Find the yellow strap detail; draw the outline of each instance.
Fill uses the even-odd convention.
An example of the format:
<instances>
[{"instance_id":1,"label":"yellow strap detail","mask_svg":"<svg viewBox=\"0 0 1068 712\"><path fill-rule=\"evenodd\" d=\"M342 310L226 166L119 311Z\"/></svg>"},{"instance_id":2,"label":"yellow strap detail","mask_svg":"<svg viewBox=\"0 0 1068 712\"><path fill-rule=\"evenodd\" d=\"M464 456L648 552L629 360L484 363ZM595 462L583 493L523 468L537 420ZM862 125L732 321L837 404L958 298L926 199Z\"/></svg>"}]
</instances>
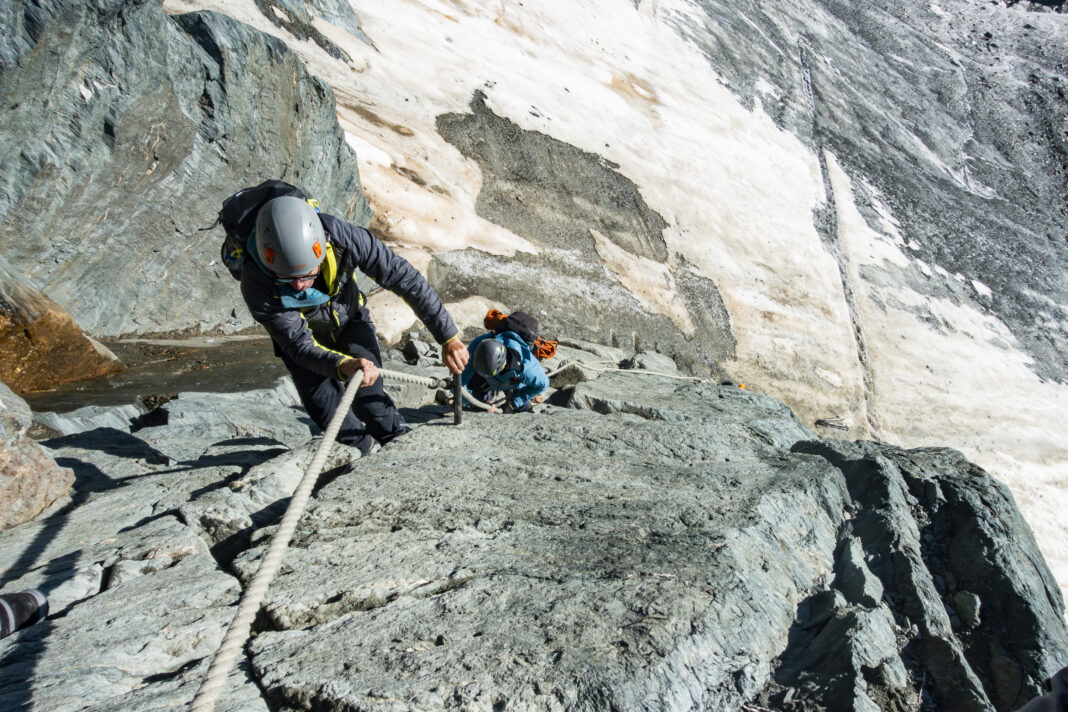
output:
<instances>
[{"instance_id":1,"label":"yellow strap detail","mask_svg":"<svg viewBox=\"0 0 1068 712\"><path fill-rule=\"evenodd\" d=\"M337 257L331 244L327 243L324 260L321 264L321 269L323 277L327 287L327 292L331 297L335 296L339 285L339 274Z\"/></svg>"},{"instance_id":2,"label":"yellow strap detail","mask_svg":"<svg viewBox=\"0 0 1068 712\"><path fill-rule=\"evenodd\" d=\"M340 356L344 359L352 358L351 356L335 350L328 348L317 341L311 329L307 325L307 321L306 316L302 313L300 313L301 318L305 321L305 327L308 331L314 346L326 352Z\"/></svg>"},{"instance_id":3,"label":"yellow strap detail","mask_svg":"<svg viewBox=\"0 0 1068 712\"><path fill-rule=\"evenodd\" d=\"M351 359L354 357L349 357L348 359L344 359L338 363L336 370L337 377L339 381L343 382L347 382L349 379L342 374L340 370L341 365L346 361Z\"/></svg>"}]
</instances>

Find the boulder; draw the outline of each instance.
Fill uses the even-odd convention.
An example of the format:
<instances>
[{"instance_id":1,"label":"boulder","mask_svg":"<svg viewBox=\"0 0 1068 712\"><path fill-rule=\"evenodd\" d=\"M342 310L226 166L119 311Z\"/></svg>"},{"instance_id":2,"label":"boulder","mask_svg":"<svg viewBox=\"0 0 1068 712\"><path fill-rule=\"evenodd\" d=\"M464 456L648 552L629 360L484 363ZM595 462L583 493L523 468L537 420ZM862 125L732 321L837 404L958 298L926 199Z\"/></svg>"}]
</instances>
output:
<instances>
[{"instance_id":1,"label":"boulder","mask_svg":"<svg viewBox=\"0 0 1068 712\"><path fill-rule=\"evenodd\" d=\"M4 382L15 391L24 392L50 389L67 382L110 374L123 370L124 364L103 345L85 335L67 311L37 290L0 255L0 370L4 375Z\"/></svg>"},{"instance_id":2,"label":"boulder","mask_svg":"<svg viewBox=\"0 0 1068 712\"><path fill-rule=\"evenodd\" d=\"M70 469L59 466L47 451L26 435L32 421L31 413L25 402L11 391L4 383L0 383L0 530L29 521L68 492L75 478Z\"/></svg>"}]
</instances>

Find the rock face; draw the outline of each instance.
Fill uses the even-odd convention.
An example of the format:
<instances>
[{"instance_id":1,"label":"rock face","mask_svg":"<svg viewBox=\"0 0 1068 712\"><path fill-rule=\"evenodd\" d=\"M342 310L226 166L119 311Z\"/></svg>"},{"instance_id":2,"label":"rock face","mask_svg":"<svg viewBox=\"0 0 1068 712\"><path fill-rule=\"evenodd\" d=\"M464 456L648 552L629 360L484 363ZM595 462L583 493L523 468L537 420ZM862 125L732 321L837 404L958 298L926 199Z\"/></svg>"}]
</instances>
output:
<instances>
[{"instance_id":1,"label":"rock face","mask_svg":"<svg viewBox=\"0 0 1068 712\"><path fill-rule=\"evenodd\" d=\"M1013 710L1035 695L1068 654L1063 600L1007 490L951 449L905 450L875 443L818 440L781 402L732 387L572 363L565 386L535 413L508 417L471 412L457 429L437 405L406 411L415 431L365 459L336 447L263 607L244 666L233 673L221 709L412 710L440 709L621 710ZM169 424L130 431L101 426L45 442L79 477L69 508L0 536L3 586L41 586L65 615L0 642L0 706L24 709L134 709L145 700L187 705L221 636L242 582L248 581L314 446L291 387L284 382L275 391L219 396L184 394L166 404ZM563 344L554 367L577 359L589 364L614 354L633 365L666 365L652 354L582 350Z\"/></svg>"},{"instance_id":2,"label":"rock face","mask_svg":"<svg viewBox=\"0 0 1068 712\"><path fill-rule=\"evenodd\" d=\"M775 288L766 284L755 324L738 305L762 263L758 259L741 287L728 285L716 271L693 269L671 216L658 213L604 153L589 153L495 114L477 90L467 114L443 113L436 122L441 136L478 164L484 178L475 206L479 215L541 247L540 255L498 256L474 250L436 255L430 273L437 286L457 301L476 294L545 311L546 329L583 338L658 348L697 372L727 362L731 372L768 384L786 376L779 392L812 423L822 409L837 411L855 423L852 433L883 438L906 430L890 390L902 337L884 338L888 323L916 319L943 335L958 330L938 307L940 301L1003 321L1039 378L1068 379L1065 271L1068 216L1061 197L1068 178L1065 27L1059 15L988 10L966 2L936 8L813 1L797 6L755 10L729 1L703 0L664 14L673 30L700 49L710 66L745 106L758 106L814 153L826 201L814 207L810 221L832 262L804 259L786 271L821 273L842 284L828 299L842 300L853 352L834 356L841 378L821 376L827 365L792 348L776 355L774 337L759 351L735 350L740 333L778 323ZM855 201L860 224L902 250L900 256L870 258L844 214ZM703 196L721 221L733 208L711 195ZM786 181L785 175L740 175L740 181ZM677 176L680 184L700 182L700 167L681 162L696 174ZM782 305L788 313L805 298L799 294ZM793 340L811 319L796 319ZM838 402L821 401L833 385ZM655 87L644 86L656 110ZM858 367L856 392L849 372ZM737 248L720 259L739 259ZM775 210L770 199L758 209Z\"/></svg>"},{"instance_id":3,"label":"rock face","mask_svg":"<svg viewBox=\"0 0 1068 712\"><path fill-rule=\"evenodd\" d=\"M760 101L778 122L820 152L833 153L851 175L864 175L866 183L852 196L841 195L824 154L820 166L833 210L835 201L855 199L867 222L902 244L912 256L960 277L960 290L949 281L939 286L915 269L891 264L865 265L857 275L846 266L849 248L831 211L816 222L823 238L841 262L847 297L888 284L906 285L929 298L977 304L981 310L996 314L1035 361L1033 367L1040 376L1063 381L1068 375L1068 336L1062 316L1068 297L1061 275L1068 253L1063 235L1068 227L1068 213L1061 198L1068 175L1065 26L1061 16L960 3L939 7L815 1L755 15L731 1L701 0L697 13L676 23L677 30L698 44L735 92L750 102ZM865 348L865 331L877 331L878 325L854 319L861 349Z\"/></svg>"},{"instance_id":4,"label":"rock face","mask_svg":"<svg viewBox=\"0 0 1068 712\"><path fill-rule=\"evenodd\" d=\"M182 511L273 457L305 441L309 433L292 387L283 383L277 390L232 396L184 394L167 404L169 426L139 430L137 434L112 426L116 419L107 413L96 413L100 425L46 442L49 449L78 478L68 503L48 518L4 532L0 556L3 590L37 587L49 597L53 618L0 642L0 707L11 709L66 710L128 710L189 705L213 651L219 644L240 591L236 579L220 568L199 528L186 522ZM256 684L242 671L236 669L217 710L267 712Z\"/></svg>"},{"instance_id":5,"label":"rock face","mask_svg":"<svg viewBox=\"0 0 1068 712\"><path fill-rule=\"evenodd\" d=\"M58 466L49 453L26 435L31 423L31 412L24 402L0 381L0 530L29 521L68 492L74 481L74 475L69 469Z\"/></svg>"},{"instance_id":6,"label":"rock face","mask_svg":"<svg viewBox=\"0 0 1068 712\"><path fill-rule=\"evenodd\" d=\"M110 374L124 369L122 362L105 347L83 333L68 312L36 290L11 268L0 254L0 371L6 384L20 392L49 389L65 382Z\"/></svg>"},{"instance_id":7,"label":"rock face","mask_svg":"<svg viewBox=\"0 0 1068 712\"><path fill-rule=\"evenodd\" d=\"M477 204L480 215L543 248L539 254L498 257L474 250L436 254L428 275L443 297L457 301L477 294L507 304L524 304L548 315L549 332L632 348L658 349L699 373L706 373L734 352L729 318L715 284L685 265L672 275L663 267L669 256L663 233L668 223L647 205L637 187L605 159L539 133L527 131L490 110L480 92L471 102L471 113L438 116L437 131L480 165L484 182ZM634 295L626 274L634 269L636 279L650 282L646 297L675 296L683 306L653 314Z\"/></svg>"},{"instance_id":8,"label":"rock face","mask_svg":"<svg viewBox=\"0 0 1068 712\"><path fill-rule=\"evenodd\" d=\"M1068 561L1053 543L1068 532L1046 505L1063 490L1068 449L1047 437L1045 424L1068 418L1068 351L1064 188L1068 169L1064 100L1068 37L1061 4L948 1L913 6L810 0L779 8L704 0L646 3L591 0L581 10L560 0L440 11L418 4L401 11L332 0L259 0L239 6L219 0L148 2L0 2L9 32L0 40L0 89L10 100L0 118L0 248L9 262L95 336L203 328L228 330L252 326L235 289L217 262L218 231L206 231L222 196L271 174L302 183L332 211L366 224L369 217L346 138L361 147L363 166L373 176L378 225L424 267L435 287L452 302L483 299L536 313L546 334L662 351L691 373L723 375L783 399L815 432L914 445L945 441L1012 485L1067 591ZM551 66L563 81L532 81ZM411 41L414 26L432 40Z\"/></svg>"},{"instance_id":9,"label":"rock face","mask_svg":"<svg viewBox=\"0 0 1068 712\"><path fill-rule=\"evenodd\" d=\"M223 197L270 176L300 184L336 215L365 222L369 219L353 157L336 122L332 90L305 70L303 62L277 40L214 12L166 16L158 3L113 0L28 2L5 0L2 10L9 31L0 40L0 90L7 100L0 118L0 249L15 270L26 274L94 336L154 332L203 326L234 328L251 324L234 284L217 259L222 230L203 230L214 222Z\"/></svg>"}]
</instances>

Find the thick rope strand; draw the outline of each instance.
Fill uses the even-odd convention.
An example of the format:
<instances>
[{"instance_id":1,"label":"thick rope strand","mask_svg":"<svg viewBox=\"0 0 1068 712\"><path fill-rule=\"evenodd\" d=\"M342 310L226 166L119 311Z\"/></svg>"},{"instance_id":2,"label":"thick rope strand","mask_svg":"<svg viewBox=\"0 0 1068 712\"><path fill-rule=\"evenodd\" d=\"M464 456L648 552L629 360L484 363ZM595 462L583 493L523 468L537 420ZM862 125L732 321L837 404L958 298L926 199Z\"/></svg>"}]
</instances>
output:
<instances>
[{"instance_id":1,"label":"thick rope strand","mask_svg":"<svg viewBox=\"0 0 1068 712\"><path fill-rule=\"evenodd\" d=\"M397 381L411 383L417 385L424 385L431 388L434 388L442 386L443 379L419 376L414 374L398 371L389 370L380 368L379 373L382 377Z\"/></svg>"},{"instance_id":2,"label":"thick rope strand","mask_svg":"<svg viewBox=\"0 0 1068 712\"><path fill-rule=\"evenodd\" d=\"M357 369L353 374L306 472L293 495L279 527L248 588L242 596L237 613L230 625L222 643L211 664L207 675L192 703L191 712L211 712L225 685L227 677L249 636L252 623L261 606L269 585L277 572L336 436L356 394L364 373Z\"/></svg>"},{"instance_id":3,"label":"thick rope strand","mask_svg":"<svg viewBox=\"0 0 1068 712\"><path fill-rule=\"evenodd\" d=\"M442 379L430 377L423 377L408 373L383 369L379 369L379 373L384 377L393 380L410 383L418 385L425 385L431 388L436 388L442 386ZM484 410L488 410L490 406L479 401L469 394L466 389L460 389L465 400L466 400L474 406ZM454 378L460 378L457 374Z\"/></svg>"}]
</instances>

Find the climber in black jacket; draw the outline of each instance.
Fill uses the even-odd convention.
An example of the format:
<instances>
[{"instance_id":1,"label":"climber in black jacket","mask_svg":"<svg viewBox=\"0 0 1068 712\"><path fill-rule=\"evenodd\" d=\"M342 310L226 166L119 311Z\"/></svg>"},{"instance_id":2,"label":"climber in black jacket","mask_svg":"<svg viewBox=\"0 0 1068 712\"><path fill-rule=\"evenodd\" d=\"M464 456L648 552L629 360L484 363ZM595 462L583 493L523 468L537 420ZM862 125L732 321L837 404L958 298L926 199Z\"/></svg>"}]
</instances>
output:
<instances>
[{"instance_id":1,"label":"climber in black jacket","mask_svg":"<svg viewBox=\"0 0 1068 712\"><path fill-rule=\"evenodd\" d=\"M275 351L291 374L303 404L318 426L324 430L337 406L347 381L357 369L363 371L362 385L338 435L338 441L354 446L366 454L375 440L385 444L409 430L378 378L381 357L375 329L353 273L356 268L403 298L442 346L442 359L454 375L463 372L469 353L460 339L457 328L435 291L409 262L394 253L367 230L315 210L306 200L286 195L267 202L257 217L256 227L248 239L246 260L241 277L241 293L254 319L265 327L274 342Z\"/></svg>"}]
</instances>

